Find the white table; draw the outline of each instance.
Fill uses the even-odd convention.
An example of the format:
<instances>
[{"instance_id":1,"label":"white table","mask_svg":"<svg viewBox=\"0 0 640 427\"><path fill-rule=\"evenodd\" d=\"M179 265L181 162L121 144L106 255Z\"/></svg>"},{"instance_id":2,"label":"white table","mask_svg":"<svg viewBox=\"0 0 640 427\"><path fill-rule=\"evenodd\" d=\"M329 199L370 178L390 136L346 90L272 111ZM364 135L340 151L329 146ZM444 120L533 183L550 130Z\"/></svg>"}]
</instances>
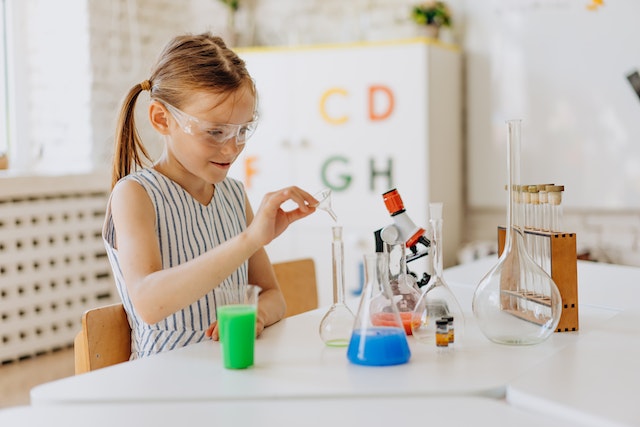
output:
<instances>
[{"instance_id":1,"label":"white table","mask_svg":"<svg viewBox=\"0 0 640 427\"><path fill-rule=\"evenodd\" d=\"M563 418L579 415L581 424L601 425L603 420L614 425L638 425L635 393L637 356L640 350L633 308L640 297L640 269L579 262L580 332L554 333L547 341L536 346L512 347L491 343L480 333L470 312L471 297L476 285L495 262L494 257L446 270L444 277L459 298L464 310L468 312L464 342L456 343L453 351L441 353L433 346L410 341L412 358L409 364L391 367L367 367L350 364L346 358L346 349L326 348L318 336L317 327L326 308L287 319L265 330L256 345L256 366L239 372L222 368L219 343L208 341L170 352L41 385L32 390L31 397L34 408L47 404L119 405L125 403L146 405L162 402L176 404L229 402L274 402L293 400L297 402L356 401L379 398L421 399L426 402L445 396L470 396L507 397L509 404L521 409Z\"/></svg>"},{"instance_id":2,"label":"white table","mask_svg":"<svg viewBox=\"0 0 640 427\"><path fill-rule=\"evenodd\" d=\"M80 427L147 426L151 427L206 426L242 426L315 427L344 426L385 427L400 425L522 427L574 427L579 425L545 415L511 407L502 400L476 397L438 397L428 398L406 397L388 397L382 398L260 400L200 402L113 404L75 404L20 407L0 411L0 425L4 427L32 427L51 426Z\"/></svg>"},{"instance_id":3,"label":"white table","mask_svg":"<svg viewBox=\"0 0 640 427\"><path fill-rule=\"evenodd\" d=\"M516 407L532 410L538 410L554 416L577 421L593 427L618 426L640 426L640 311L628 310L618 315L603 324L601 328L590 333L582 339L534 367L525 374L510 383L507 390L507 401Z\"/></svg>"},{"instance_id":4,"label":"white table","mask_svg":"<svg viewBox=\"0 0 640 427\"><path fill-rule=\"evenodd\" d=\"M526 372L542 360L555 354L578 339L578 335L573 333L555 334L539 346L517 347L494 344L486 339L477 328L472 315L468 315L465 335L446 353L439 352L434 344L423 344L409 337L412 356L409 364L387 367L370 367L351 364L346 357L346 348L327 348L318 336L318 327L326 308L288 318L266 329L256 343L255 366L247 370L228 370L223 368L219 342L207 341L176 350L41 385L31 391L31 404L77 402L211 401L237 399L403 396L478 395L504 398L507 383ZM581 313L594 324L615 315L615 311L593 308Z\"/></svg>"},{"instance_id":5,"label":"white table","mask_svg":"<svg viewBox=\"0 0 640 427\"><path fill-rule=\"evenodd\" d=\"M640 269L633 267L578 261L580 320L579 339L556 354L544 360L508 384L506 396L508 402L516 407L543 412L594 427L617 426L640 426L640 306ZM487 258L468 265L455 267L446 271L445 279L457 284L477 284L495 262L495 258ZM585 322L584 312L593 308L606 308L613 311L615 315L594 324Z\"/></svg>"}]
</instances>

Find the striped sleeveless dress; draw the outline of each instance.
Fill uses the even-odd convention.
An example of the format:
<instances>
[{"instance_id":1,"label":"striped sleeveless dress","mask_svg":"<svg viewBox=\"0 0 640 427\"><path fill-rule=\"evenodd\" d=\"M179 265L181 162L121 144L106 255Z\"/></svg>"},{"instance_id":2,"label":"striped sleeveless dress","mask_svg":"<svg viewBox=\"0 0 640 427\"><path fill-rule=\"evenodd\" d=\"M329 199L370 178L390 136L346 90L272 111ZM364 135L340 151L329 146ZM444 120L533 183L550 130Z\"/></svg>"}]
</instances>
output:
<instances>
[{"instance_id":1,"label":"striped sleeveless dress","mask_svg":"<svg viewBox=\"0 0 640 427\"><path fill-rule=\"evenodd\" d=\"M239 181L228 178L216 184L213 198L207 206L202 205L179 185L153 169L147 168L128 175L122 180L134 180L146 190L156 211L156 231L159 242L163 269L174 267L198 256L237 235L246 228L245 193L244 187ZM131 360L205 340L205 331L216 318L213 290L197 301L155 324L147 324L139 318L130 300L120 267L118 252L116 248L116 235L109 203L107 208L103 230L103 238L118 291L124 306L132 331L132 349ZM248 261L223 282L225 283L247 283Z\"/></svg>"}]
</instances>

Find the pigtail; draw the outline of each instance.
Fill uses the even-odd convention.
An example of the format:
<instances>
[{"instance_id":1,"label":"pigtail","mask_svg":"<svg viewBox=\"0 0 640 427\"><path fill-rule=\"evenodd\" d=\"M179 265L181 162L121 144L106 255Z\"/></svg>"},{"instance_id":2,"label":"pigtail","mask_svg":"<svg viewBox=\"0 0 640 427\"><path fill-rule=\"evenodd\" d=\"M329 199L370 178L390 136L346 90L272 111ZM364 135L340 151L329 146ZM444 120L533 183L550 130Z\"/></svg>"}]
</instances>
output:
<instances>
[{"instance_id":1,"label":"pigtail","mask_svg":"<svg viewBox=\"0 0 640 427\"><path fill-rule=\"evenodd\" d=\"M114 187L119 180L130 173L134 169L143 166L143 157L150 161L151 159L141 140L135 125L135 107L138 96L142 91L150 89L150 84L148 80L147 80L133 87L128 93L123 101L116 128L114 156L112 166L112 179L111 186Z\"/></svg>"}]
</instances>

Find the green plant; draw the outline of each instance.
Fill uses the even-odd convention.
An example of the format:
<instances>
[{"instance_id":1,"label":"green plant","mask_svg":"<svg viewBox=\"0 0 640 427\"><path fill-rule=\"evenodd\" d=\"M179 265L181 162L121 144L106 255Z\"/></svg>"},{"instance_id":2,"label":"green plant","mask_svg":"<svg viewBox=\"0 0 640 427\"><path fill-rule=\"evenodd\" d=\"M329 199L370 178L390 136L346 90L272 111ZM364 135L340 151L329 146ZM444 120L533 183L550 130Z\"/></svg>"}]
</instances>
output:
<instances>
[{"instance_id":1,"label":"green plant","mask_svg":"<svg viewBox=\"0 0 640 427\"><path fill-rule=\"evenodd\" d=\"M415 22L421 25L433 25L437 27L450 27L452 22L451 11L445 2L439 1L430 1L415 5L412 9L411 16L414 21Z\"/></svg>"},{"instance_id":2,"label":"green plant","mask_svg":"<svg viewBox=\"0 0 640 427\"><path fill-rule=\"evenodd\" d=\"M236 11L239 9L239 0L219 0L223 3L231 10L235 12Z\"/></svg>"}]
</instances>

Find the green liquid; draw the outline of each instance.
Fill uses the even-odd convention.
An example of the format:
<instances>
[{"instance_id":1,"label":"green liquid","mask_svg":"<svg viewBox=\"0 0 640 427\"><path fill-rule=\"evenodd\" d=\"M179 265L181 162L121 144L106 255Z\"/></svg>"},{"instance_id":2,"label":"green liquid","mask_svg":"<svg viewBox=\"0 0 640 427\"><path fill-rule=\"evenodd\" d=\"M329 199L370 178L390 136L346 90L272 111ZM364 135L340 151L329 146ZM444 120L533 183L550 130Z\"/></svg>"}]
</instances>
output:
<instances>
[{"instance_id":1,"label":"green liquid","mask_svg":"<svg viewBox=\"0 0 640 427\"><path fill-rule=\"evenodd\" d=\"M230 369L243 369L252 366L254 361L254 344L255 342L257 307L252 305L241 305L231 305L221 306L217 308L218 323L222 348L224 367Z\"/></svg>"},{"instance_id":2,"label":"green liquid","mask_svg":"<svg viewBox=\"0 0 640 427\"><path fill-rule=\"evenodd\" d=\"M349 343L349 339L336 339L332 340L325 341L325 345L332 347L347 347Z\"/></svg>"}]
</instances>

